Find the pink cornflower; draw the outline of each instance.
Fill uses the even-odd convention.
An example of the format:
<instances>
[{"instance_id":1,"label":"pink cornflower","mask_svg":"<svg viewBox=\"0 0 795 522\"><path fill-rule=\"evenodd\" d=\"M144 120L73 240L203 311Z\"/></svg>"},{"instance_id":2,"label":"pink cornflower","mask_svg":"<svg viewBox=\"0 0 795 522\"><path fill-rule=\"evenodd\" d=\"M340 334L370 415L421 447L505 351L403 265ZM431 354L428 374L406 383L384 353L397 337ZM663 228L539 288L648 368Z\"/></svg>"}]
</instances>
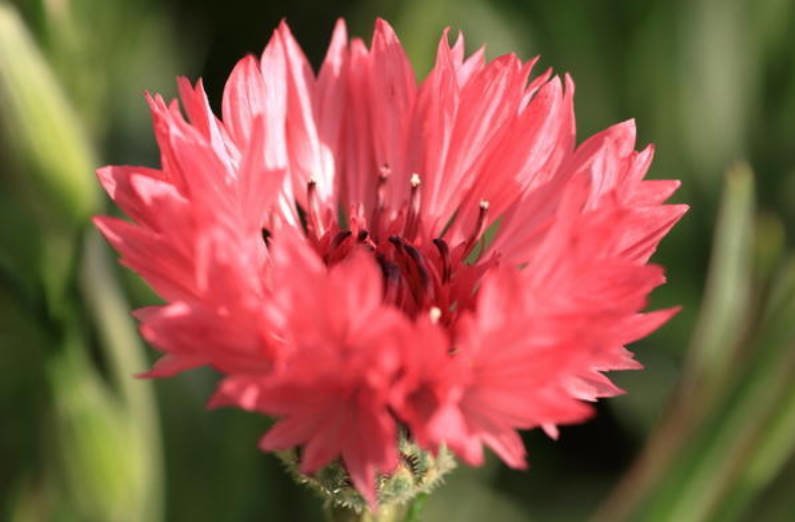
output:
<instances>
[{"instance_id":1,"label":"pink cornflower","mask_svg":"<svg viewBox=\"0 0 795 522\"><path fill-rule=\"evenodd\" d=\"M143 336L164 354L147 376L162 377L207 364L225 376L212 402L258 411L278 419L259 444L263 450L301 449L299 471L310 475L338 459L370 506L377 504L376 478L396 469L400 433L431 453L446 446L468 464L481 464L485 445L513 468L525 467L525 451L517 430L540 427L555 438L558 425L583 421L593 412L587 402L621 393L602 372L641 368L624 346L651 333L676 311L643 312L649 293L664 281L663 269L647 262L662 238L686 210L686 206L663 204L680 182L643 180L652 159L652 147L636 153L634 121L620 123L576 145L572 79L546 72L532 77L533 64L507 54L487 63L481 50L466 58L461 36L451 47L444 32L431 73L419 84L392 27L378 19L369 49L361 39L348 40L344 23L338 21L324 63L316 76L284 22L278 27L259 60L249 55L238 63L225 86L220 120L212 112L201 84L178 79L184 118L177 103L148 95L161 157L160 169L115 166L99 169L100 182L133 222L98 216L94 223L121 254L123 263L141 275L166 302L137 311Z\"/></svg>"}]
</instances>

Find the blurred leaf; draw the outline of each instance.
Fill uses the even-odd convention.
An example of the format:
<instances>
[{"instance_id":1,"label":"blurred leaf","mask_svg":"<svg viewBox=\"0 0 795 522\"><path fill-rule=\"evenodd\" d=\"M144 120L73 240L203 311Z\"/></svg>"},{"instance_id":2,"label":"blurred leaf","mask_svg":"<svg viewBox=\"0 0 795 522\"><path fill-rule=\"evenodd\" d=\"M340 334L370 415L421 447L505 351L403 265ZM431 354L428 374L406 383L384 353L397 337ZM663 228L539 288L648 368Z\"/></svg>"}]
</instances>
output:
<instances>
[{"instance_id":1,"label":"blurred leaf","mask_svg":"<svg viewBox=\"0 0 795 522\"><path fill-rule=\"evenodd\" d=\"M434 62L437 44L444 27L451 27L451 41L455 39L459 30L465 34L468 52L485 45L488 56L492 57L511 52L521 53L521 49L528 49L529 29L507 16L491 2L480 0L440 0L431 3L421 0L413 0L402 3L395 17L396 28L419 77L423 78ZM529 54L522 59L531 58Z\"/></svg>"},{"instance_id":2,"label":"blurred leaf","mask_svg":"<svg viewBox=\"0 0 795 522\"><path fill-rule=\"evenodd\" d=\"M790 517L793 507L793 500L792 493L795 489L795 455L792 455L779 476L759 495L753 500L753 504L746 508L746 515L745 520L774 521L783 521Z\"/></svg>"},{"instance_id":3,"label":"blurred leaf","mask_svg":"<svg viewBox=\"0 0 795 522\"><path fill-rule=\"evenodd\" d=\"M754 200L753 175L748 166L739 165L728 171L712 249L710 268L698 321L693 332L680 382L667 409L666 415L655 429L642 454L598 513L598 520L624 520L635 512L648 496L655 495L660 483L673 473L673 460L690 441L694 431L702 424L712 405L723 396L736 361L735 355L747 327L752 278L751 256L752 252Z\"/></svg>"},{"instance_id":4,"label":"blurred leaf","mask_svg":"<svg viewBox=\"0 0 795 522\"><path fill-rule=\"evenodd\" d=\"M39 522L50 519L51 507L43 487L34 483L29 477L23 477L15 488L8 490L8 494L9 500L7 504L7 511L4 515L4 520L8 520L11 522ZM4 514L1 510L0 514Z\"/></svg>"},{"instance_id":5,"label":"blurred leaf","mask_svg":"<svg viewBox=\"0 0 795 522\"><path fill-rule=\"evenodd\" d=\"M748 369L734 381L726 399L712 409L699 432L690 440L686 449L677 456L675 464L655 490L646 508L641 510L644 520L724 520L727 515L737 515L759 489L772 479L773 474L786 459L795 445L794 403L795 383L791 377L795 369L795 299L791 299L787 306L773 312L753 341L752 356L743 362ZM795 297L795 279L790 277L786 283L790 284L789 294ZM795 263L787 271L795 272Z\"/></svg>"},{"instance_id":6,"label":"blurred leaf","mask_svg":"<svg viewBox=\"0 0 795 522\"><path fill-rule=\"evenodd\" d=\"M430 497L423 511L423 522L444 522L453 520L457 522L480 522L484 520L491 520L503 522L529 522L533 520L507 496L496 491L487 483L480 480L464 477L464 470L460 470L453 475L447 484L443 486Z\"/></svg>"},{"instance_id":7,"label":"blurred leaf","mask_svg":"<svg viewBox=\"0 0 795 522\"><path fill-rule=\"evenodd\" d=\"M765 287L769 283L771 278L781 261L786 242L786 231L781 220L769 213L760 212L756 219L754 235L755 239L754 250L754 279L757 287Z\"/></svg>"},{"instance_id":8,"label":"blurred leaf","mask_svg":"<svg viewBox=\"0 0 795 522\"><path fill-rule=\"evenodd\" d=\"M15 177L16 182L25 185L31 195L39 199L36 206L48 215L54 216L72 226L81 226L99 206L99 192L92 172L96 163L83 129L71 106L17 13L4 1L0 6L0 123L17 161L24 166L26 172Z\"/></svg>"},{"instance_id":9,"label":"blurred leaf","mask_svg":"<svg viewBox=\"0 0 795 522\"><path fill-rule=\"evenodd\" d=\"M756 245L752 248L753 189L750 168L738 165L729 173L717 229L704 303L676 400L667 419L654 434L641 459L599 514L601 520L691 521L724 520L737 517L759 491L770 482L795 447L795 381L790 377L795 370L795 261L781 270L771 284L772 291L759 314L751 308L751 255L756 249L757 276L771 275L781 248L781 237L774 220L758 221Z\"/></svg>"},{"instance_id":10,"label":"blurred leaf","mask_svg":"<svg viewBox=\"0 0 795 522\"><path fill-rule=\"evenodd\" d=\"M0 431L0 460L3 464L0 470L0 505L11 505L12 500L5 497L19 477L31 473L41 461L41 452L37 442L43 423L42 413L46 410L46 390L41 384L44 380L43 364L45 351L53 341L51 337L17 300L15 296L0 285L0 373L3 377L0 381L0 419L4 419ZM0 510L0 519L4 514Z\"/></svg>"},{"instance_id":11,"label":"blurred leaf","mask_svg":"<svg viewBox=\"0 0 795 522\"><path fill-rule=\"evenodd\" d=\"M736 483L732 486L731 490L724 495L724 499L716 511L715 519L728 521L737 519L746 512L753 499L775 478L795 451L795 380L789 386L789 390L771 413L771 417L759 430L758 440L753 444L748 461ZM788 371L795 371L795 366L791 366ZM795 345L791 345L790 350L795 351Z\"/></svg>"},{"instance_id":12,"label":"blurred leaf","mask_svg":"<svg viewBox=\"0 0 795 522\"><path fill-rule=\"evenodd\" d=\"M753 79L758 75L758 62L752 59L748 22L747 3L743 0L696 0L687 4L688 8L679 10L681 37L678 77L681 95L678 115L683 139L680 146L687 152L707 188L715 186L714 180L728 162L747 155L746 144L750 108L755 95Z\"/></svg>"},{"instance_id":13,"label":"blurred leaf","mask_svg":"<svg viewBox=\"0 0 795 522\"><path fill-rule=\"evenodd\" d=\"M682 393L689 396L697 392L697 396L687 400L703 403L709 401L715 390L724 380L734 360L732 355L746 327L752 280L752 270L754 207L753 173L747 165L741 164L730 169L726 176L725 187L717 224L704 296L698 322L692 336L690 346L682 373Z\"/></svg>"},{"instance_id":14,"label":"blurred leaf","mask_svg":"<svg viewBox=\"0 0 795 522\"><path fill-rule=\"evenodd\" d=\"M143 448L133 429L132 419L126 417L124 408L98 377L86 354L86 347L76 335L69 335L63 350L51 358L48 364L48 373L54 401L54 423L51 462L58 463L59 474L52 477L68 495L66 501L69 510L81 520L96 522L148 520L141 492L147 485L140 456Z\"/></svg>"},{"instance_id":15,"label":"blurred leaf","mask_svg":"<svg viewBox=\"0 0 795 522\"><path fill-rule=\"evenodd\" d=\"M148 124L148 111L145 110L141 93L146 90L163 90L173 92L180 47L174 41L177 34L164 14L161 3L151 0L117 0L110 2L91 0L44 1L41 17L43 21L39 40L71 100L79 110L83 126L93 135L107 140L109 131L127 131L126 127L131 125L135 130L134 139L139 139L141 133Z\"/></svg>"},{"instance_id":16,"label":"blurred leaf","mask_svg":"<svg viewBox=\"0 0 795 522\"><path fill-rule=\"evenodd\" d=\"M157 520L162 514L162 479L163 471L161 467L162 452L156 407L151 382L134 379L133 375L145 369L146 365L142 346L111 264L107 249L95 230L86 237L79 280L83 298L98 332L99 340L115 386L120 392L120 407L135 447L127 450L137 463L139 476L130 478L133 482L127 487L138 487L139 491L127 493L129 498L140 512L143 520Z\"/></svg>"},{"instance_id":17,"label":"blurred leaf","mask_svg":"<svg viewBox=\"0 0 795 522\"><path fill-rule=\"evenodd\" d=\"M753 31L753 43L757 46L754 50L761 56L771 55L771 50L782 44L786 45L790 43L787 39L787 26L791 21L795 6L791 0L754 0L747 3L750 9L750 26Z\"/></svg>"},{"instance_id":18,"label":"blurred leaf","mask_svg":"<svg viewBox=\"0 0 795 522\"><path fill-rule=\"evenodd\" d=\"M25 302L32 303L39 297L40 285L40 271L41 247L38 227L32 221L18 201L8 191L0 190L0 273L15 287L13 291Z\"/></svg>"},{"instance_id":19,"label":"blurred leaf","mask_svg":"<svg viewBox=\"0 0 795 522\"><path fill-rule=\"evenodd\" d=\"M4 2L0 4L0 129L7 143L3 144L12 169L2 173L2 184L15 187L10 194L19 199L17 219L26 221L15 233L16 243L3 244L1 256L9 277L20 280L28 293L37 285L30 275L31 268L37 271L47 302L48 314L53 317L62 317L66 312L66 293L74 266L75 242L83 225L99 206L99 192L92 172L96 163L91 146L78 119L43 57L33 42L21 19L11 6Z\"/></svg>"}]
</instances>

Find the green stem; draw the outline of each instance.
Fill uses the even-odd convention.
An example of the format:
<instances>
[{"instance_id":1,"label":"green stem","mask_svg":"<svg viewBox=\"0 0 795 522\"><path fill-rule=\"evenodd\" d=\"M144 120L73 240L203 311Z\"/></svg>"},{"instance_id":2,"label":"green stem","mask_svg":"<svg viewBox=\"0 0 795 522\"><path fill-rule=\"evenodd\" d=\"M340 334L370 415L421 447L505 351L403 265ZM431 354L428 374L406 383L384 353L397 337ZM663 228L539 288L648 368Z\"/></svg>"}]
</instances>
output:
<instances>
[{"instance_id":1,"label":"green stem","mask_svg":"<svg viewBox=\"0 0 795 522\"><path fill-rule=\"evenodd\" d=\"M409 512L410 504L393 504L380 507L376 513L368 511L357 512L356 510L346 507L329 503L325 509L326 518L328 522L403 522L406 518L407 512Z\"/></svg>"}]
</instances>

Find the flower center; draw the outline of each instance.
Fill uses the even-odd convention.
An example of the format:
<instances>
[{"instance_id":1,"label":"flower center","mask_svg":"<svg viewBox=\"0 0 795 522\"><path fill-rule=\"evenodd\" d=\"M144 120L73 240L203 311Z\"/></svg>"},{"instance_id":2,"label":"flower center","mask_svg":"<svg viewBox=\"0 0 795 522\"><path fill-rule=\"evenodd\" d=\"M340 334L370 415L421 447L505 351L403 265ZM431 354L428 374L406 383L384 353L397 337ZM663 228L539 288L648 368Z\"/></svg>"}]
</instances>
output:
<instances>
[{"instance_id":1,"label":"flower center","mask_svg":"<svg viewBox=\"0 0 795 522\"><path fill-rule=\"evenodd\" d=\"M486 200L480 201L478 218L472 231L462 240L452 245L443 237L449 226L437 237L426 239L420 232L423 228L421 209L421 177L417 174L411 175L408 201L399 210L389 209L386 204L386 191L389 178L388 169L382 169L376 188L376 202L370 216L363 216L364 212L352 210L345 219L338 219L329 211L323 212L318 199L315 180L310 180L307 186L307 209L300 209L307 238L328 266L332 266L346 258L358 248L372 254L382 272L384 301L394 305L411 317L428 312L441 324L451 326L461 311L473 307L474 294L481 276L497 259L493 256L484 261L480 257L478 245L483 243L489 206ZM270 231L262 229L263 241L269 243Z\"/></svg>"}]
</instances>

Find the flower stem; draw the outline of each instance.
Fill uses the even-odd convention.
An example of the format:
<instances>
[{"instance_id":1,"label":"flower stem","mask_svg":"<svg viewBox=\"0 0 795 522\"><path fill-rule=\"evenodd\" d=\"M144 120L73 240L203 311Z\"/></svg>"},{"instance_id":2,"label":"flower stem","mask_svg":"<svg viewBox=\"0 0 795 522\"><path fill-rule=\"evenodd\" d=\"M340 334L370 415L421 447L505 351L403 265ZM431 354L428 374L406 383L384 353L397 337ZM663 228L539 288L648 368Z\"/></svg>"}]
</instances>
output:
<instances>
[{"instance_id":1,"label":"flower stem","mask_svg":"<svg viewBox=\"0 0 795 522\"><path fill-rule=\"evenodd\" d=\"M325 506L326 518L328 522L404 522L409 505L405 505L393 504L380 507L377 512L366 511L358 512L354 509L330 503Z\"/></svg>"}]
</instances>

